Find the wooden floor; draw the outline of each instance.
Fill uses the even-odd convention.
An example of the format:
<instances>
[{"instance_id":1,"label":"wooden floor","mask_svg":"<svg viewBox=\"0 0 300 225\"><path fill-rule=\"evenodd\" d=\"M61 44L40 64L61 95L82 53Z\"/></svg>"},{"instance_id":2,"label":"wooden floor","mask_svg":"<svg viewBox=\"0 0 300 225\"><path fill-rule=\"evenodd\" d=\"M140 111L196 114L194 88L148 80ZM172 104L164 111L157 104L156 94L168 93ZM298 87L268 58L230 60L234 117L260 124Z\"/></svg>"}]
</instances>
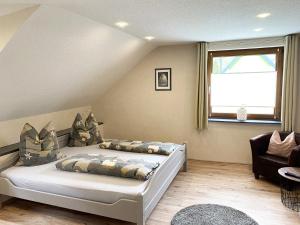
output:
<instances>
[{"instance_id":1,"label":"wooden floor","mask_svg":"<svg viewBox=\"0 0 300 225\"><path fill-rule=\"evenodd\" d=\"M169 225L171 219L176 212L182 208L190 205L210 203L225 205L233 207L246 213L256 220L261 225L293 225L300 224L300 215L286 208L281 204L279 187L266 181L254 179L249 166L237 164L221 163L198 161L189 161L189 169L187 173L180 172L148 220L146 225ZM124 222L102 217L45 205L21 200L15 200L0 210L0 225L47 225L51 224L60 225L76 225L80 224L93 225L131 225L131 223Z\"/></svg>"}]
</instances>

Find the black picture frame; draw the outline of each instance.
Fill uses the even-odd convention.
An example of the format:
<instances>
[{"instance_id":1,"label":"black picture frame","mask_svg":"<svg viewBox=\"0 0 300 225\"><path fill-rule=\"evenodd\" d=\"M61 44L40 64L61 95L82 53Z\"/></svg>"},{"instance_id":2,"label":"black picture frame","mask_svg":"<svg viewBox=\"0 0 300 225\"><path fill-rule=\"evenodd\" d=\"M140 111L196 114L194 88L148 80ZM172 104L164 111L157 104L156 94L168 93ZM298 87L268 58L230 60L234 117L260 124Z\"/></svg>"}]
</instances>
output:
<instances>
[{"instance_id":1,"label":"black picture frame","mask_svg":"<svg viewBox=\"0 0 300 225\"><path fill-rule=\"evenodd\" d=\"M172 79L171 68L156 68L155 71L155 91L171 91L172 89Z\"/></svg>"}]
</instances>

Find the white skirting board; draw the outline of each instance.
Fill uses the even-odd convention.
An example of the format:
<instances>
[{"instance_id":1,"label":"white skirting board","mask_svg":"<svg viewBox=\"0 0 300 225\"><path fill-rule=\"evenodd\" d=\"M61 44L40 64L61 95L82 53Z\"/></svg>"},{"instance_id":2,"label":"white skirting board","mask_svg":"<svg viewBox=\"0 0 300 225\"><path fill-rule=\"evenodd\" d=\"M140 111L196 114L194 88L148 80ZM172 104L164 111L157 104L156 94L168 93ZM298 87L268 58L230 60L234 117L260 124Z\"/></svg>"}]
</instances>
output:
<instances>
[{"instance_id":1,"label":"white skirting board","mask_svg":"<svg viewBox=\"0 0 300 225\"><path fill-rule=\"evenodd\" d=\"M146 220L149 216L179 171L182 166L185 171L186 169L186 155L187 147L184 143L179 151L174 151L165 162L160 165L159 169L156 170L144 191L145 192L139 194L137 200L121 199L114 203L110 204L71 197L22 188L16 186L6 178L0 177L0 195L3 200L10 197L14 197L47 204L84 212L108 217L136 223L139 225L144 225Z\"/></svg>"}]
</instances>

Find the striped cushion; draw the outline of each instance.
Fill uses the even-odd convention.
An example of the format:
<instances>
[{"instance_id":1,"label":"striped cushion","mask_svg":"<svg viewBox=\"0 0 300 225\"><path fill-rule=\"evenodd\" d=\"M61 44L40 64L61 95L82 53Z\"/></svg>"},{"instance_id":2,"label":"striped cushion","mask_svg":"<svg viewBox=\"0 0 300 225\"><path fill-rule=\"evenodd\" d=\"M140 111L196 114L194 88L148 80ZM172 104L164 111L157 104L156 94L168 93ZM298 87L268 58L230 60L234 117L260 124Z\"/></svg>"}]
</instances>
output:
<instances>
[{"instance_id":1,"label":"striped cushion","mask_svg":"<svg viewBox=\"0 0 300 225\"><path fill-rule=\"evenodd\" d=\"M80 147L90 145L94 145L100 143L104 142L103 141L98 124L98 123L93 113L90 113L85 122L83 120L80 114L78 113L73 123L69 141L68 146L73 147Z\"/></svg>"},{"instance_id":2,"label":"striped cushion","mask_svg":"<svg viewBox=\"0 0 300 225\"><path fill-rule=\"evenodd\" d=\"M59 147L56 133L51 122L50 122L41 130L39 134L34 127L27 123L25 124L20 137L20 145L19 149L20 161L19 165L30 166L45 164L54 161L58 159Z\"/></svg>"}]
</instances>

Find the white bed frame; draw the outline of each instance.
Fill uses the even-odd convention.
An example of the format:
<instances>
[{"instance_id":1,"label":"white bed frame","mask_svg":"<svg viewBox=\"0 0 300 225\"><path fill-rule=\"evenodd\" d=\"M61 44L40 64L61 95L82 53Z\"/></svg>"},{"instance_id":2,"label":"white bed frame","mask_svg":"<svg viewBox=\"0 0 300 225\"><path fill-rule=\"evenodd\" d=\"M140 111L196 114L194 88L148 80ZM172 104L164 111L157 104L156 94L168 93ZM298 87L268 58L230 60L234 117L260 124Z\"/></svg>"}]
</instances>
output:
<instances>
[{"instance_id":1,"label":"white bed frame","mask_svg":"<svg viewBox=\"0 0 300 225\"><path fill-rule=\"evenodd\" d=\"M0 208L2 204L11 197L13 197L42 203L65 208L108 217L135 223L138 225L145 225L146 220L149 216L181 168L185 171L187 170L187 144L183 143L181 151L174 151L164 163L160 165L159 169L156 170L143 192L139 194L137 200L121 199L116 202L111 204L71 197L44 192L17 187L7 178L0 177ZM68 129L57 133L60 134L59 138L60 146L65 146L68 140L70 130ZM0 148L0 152L8 152L7 147ZM9 148L11 153L13 148L12 144Z\"/></svg>"}]
</instances>

